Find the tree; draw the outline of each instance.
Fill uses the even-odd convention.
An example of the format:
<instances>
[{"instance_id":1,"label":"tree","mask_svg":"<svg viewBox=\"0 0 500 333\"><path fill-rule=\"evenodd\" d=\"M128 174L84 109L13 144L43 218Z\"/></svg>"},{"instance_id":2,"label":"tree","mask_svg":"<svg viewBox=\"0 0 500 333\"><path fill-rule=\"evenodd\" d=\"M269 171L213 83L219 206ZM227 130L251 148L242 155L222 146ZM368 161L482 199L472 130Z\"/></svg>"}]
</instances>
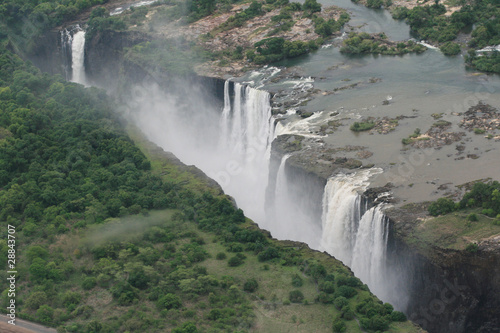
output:
<instances>
[{"instance_id":1,"label":"tree","mask_svg":"<svg viewBox=\"0 0 500 333\"><path fill-rule=\"evenodd\" d=\"M303 293L299 290L294 290L289 292L289 298L290 302L295 303L301 303L304 298L304 297Z\"/></svg>"},{"instance_id":2,"label":"tree","mask_svg":"<svg viewBox=\"0 0 500 333\"><path fill-rule=\"evenodd\" d=\"M347 330L344 320L343 322L340 318L336 318L333 322L333 326L332 329L334 333L339 333L346 332L346 328Z\"/></svg>"},{"instance_id":3,"label":"tree","mask_svg":"<svg viewBox=\"0 0 500 333\"><path fill-rule=\"evenodd\" d=\"M179 327L172 330L172 333L197 333L198 331L196 325L192 322L185 322Z\"/></svg>"},{"instance_id":4,"label":"tree","mask_svg":"<svg viewBox=\"0 0 500 333\"><path fill-rule=\"evenodd\" d=\"M455 211L456 207L455 203L450 199L445 198L441 198L434 202L429 206L428 210L430 215L435 216L446 214Z\"/></svg>"},{"instance_id":5,"label":"tree","mask_svg":"<svg viewBox=\"0 0 500 333\"><path fill-rule=\"evenodd\" d=\"M178 296L170 293L167 293L167 294L159 298L157 302L157 307L160 309L176 309L182 306L181 300Z\"/></svg>"},{"instance_id":6,"label":"tree","mask_svg":"<svg viewBox=\"0 0 500 333\"><path fill-rule=\"evenodd\" d=\"M41 323L48 325L51 325L53 320L54 312L53 308L47 305L43 305L37 310L36 315Z\"/></svg>"},{"instance_id":7,"label":"tree","mask_svg":"<svg viewBox=\"0 0 500 333\"><path fill-rule=\"evenodd\" d=\"M321 4L320 4L315 0L305 0L305 1L302 7L304 11L308 11L310 14L321 11Z\"/></svg>"},{"instance_id":8,"label":"tree","mask_svg":"<svg viewBox=\"0 0 500 333\"><path fill-rule=\"evenodd\" d=\"M258 287L258 283L256 279L252 278L250 279L249 279L244 283L243 290L248 292L252 292L256 291Z\"/></svg>"},{"instance_id":9,"label":"tree","mask_svg":"<svg viewBox=\"0 0 500 333\"><path fill-rule=\"evenodd\" d=\"M374 9L381 8L383 4L383 1L381 0L367 0L367 7L372 8L376 8Z\"/></svg>"},{"instance_id":10,"label":"tree","mask_svg":"<svg viewBox=\"0 0 500 333\"><path fill-rule=\"evenodd\" d=\"M443 53L444 54L448 56L455 55L459 54L461 50L460 45L456 43L452 42L448 42L440 46L440 49Z\"/></svg>"},{"instance_id":11,"label":"tree","mask_svg":"<svg viewBox=\"0 0 500 333\"><path fill-rule=\"evenodd\" d=\"M26 300L26 305L29 309L33 310L37 310L42 305L46 304L47 300L47 296L45 292L41 291L31 293Z\"/></svg>"},{"instance_id":12,"label":"tree","mask_svg":"<svg viewBox=\"0 0 500 333\"><path fill-rule=\"evenodd\" d=\"M46 261L40 258L35 258L29 268L29 271L33 280L38 281L40 281L46 278L48 274L48 270L46 266Z\"/></svg>"}]
</instances>

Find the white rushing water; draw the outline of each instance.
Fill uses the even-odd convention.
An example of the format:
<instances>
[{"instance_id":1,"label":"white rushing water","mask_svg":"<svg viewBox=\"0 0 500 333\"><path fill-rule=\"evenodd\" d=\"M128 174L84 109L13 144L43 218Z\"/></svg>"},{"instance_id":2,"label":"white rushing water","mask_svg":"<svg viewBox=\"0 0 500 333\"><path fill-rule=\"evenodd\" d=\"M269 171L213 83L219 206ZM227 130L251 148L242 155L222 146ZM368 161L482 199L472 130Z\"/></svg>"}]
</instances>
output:
<instances>
[{"instance_id":1,"label":"white rushing water","mask_svg":"<svg viewBox=\"0 0 500 333\"><path fill-rule=\"evenodd\" d=\"M86 83L84 61L85 36L85 30L79 30L73 34L71 49L72 51L72 76L71 81L78 83L84 84Z\"/></svg>"},{"instance_id":2,"label":"white rushing water","mask_svg":"<svg viewBox=\"0 0 500 333\"><path fill-rule=\"evenodd\" d=\"M206 92L195 85L191 85L185 88L185 94L189 94L189 99L174 95L169 95L155 87L143 88L137 95L134 122L148 135L149 139L174 154L185 163L195 165L220 184L226 193L236 198L238 206L244 210L246 215L260 223L265 220L264 206L268 177L271 143L274 138L274 119L271 113L270 96L268 92L237 83L226 81L224 85L224 103L222 111L207 102Z\"/></svg>"},{"instance_id":3,"label":"white rushing water","mask_svg":"<svg viewBox=\"0 0 500 333\"><path fill-rule=\"evenodd\" d=\"M274 192L274 216L272 217L274 222L268 224L269 231L276 237L280 239L294 239L290 233L295 229L290 227L288 218L289 206L290 199L289 194L287 175L285 170L286 166L286 162L291 155L287 154L282 157L276 177L276 184Z\"/></svg>"},{"instance_id":4,"label":"white rushing water","mask_svg":"<svg viewBox=\"0 0 500 333\"><path fill-rule=\"evenodd\" d=\"M321 242L321 249L334 256L352 269L356 276L369 286L371 291L375 293L382 300L393 303L400 308L404 307L400 299L396 298L395 286L387 268L386 257L388 234L388 218L384 215L381 205L368 209L360 194L366 190L371 176L383 170L375 168L350 174L339 174L329 179L325 188L323 200L323 213L322 218L323 232Z\"/></svg>"},{"instance_id":5,"label":"white rushing water","mask_svg":"<svg viewBox=\"0 0 500 333\"><path fill-rule=\"evenodd\" d=\"M271 113L270 96L268 92L260 90L234 82L234 97L231 104L230 91L230 82L226 81L224 89L224 107L220 119L220 129L219 146L223 151L223 156L228 152L233 163L238 166L239 172L233 172L227 171L223 187L229 194L236 193L247 192L237 203L257 221L264 221L264 213L265 195L267 184L271 144L274 137L274 120ZM217 180L217 172L215 175Z\"/></svg>"}]
</instances>

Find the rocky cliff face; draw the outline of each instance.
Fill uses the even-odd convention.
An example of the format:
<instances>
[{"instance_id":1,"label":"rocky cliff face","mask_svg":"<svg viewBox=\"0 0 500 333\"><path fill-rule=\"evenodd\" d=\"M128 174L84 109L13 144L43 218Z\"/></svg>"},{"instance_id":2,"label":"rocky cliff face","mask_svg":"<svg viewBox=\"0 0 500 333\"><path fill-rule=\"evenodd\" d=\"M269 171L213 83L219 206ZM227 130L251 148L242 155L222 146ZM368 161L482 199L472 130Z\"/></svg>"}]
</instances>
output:
<instances>
[{"instance_id":1,"label":"rocky cliff face","mask_svg":"<svg viewBox=\"0 0 500 333\"><path fill-rule=\"evenodd\" d=\"M120 32L107 30L96 34L85 44L85 67L87 79L90 83L104 88L112 93L117 92L121 96L133 95L135 86L146 87L152 83L170 92L178 92L183 96L189 94L189 87L195 85L201 88L208 99L216 105L222 103L224 96L224 80L219 78L191 75L180 78L172 77L169 73L153 67L141 66L136 63L127 60L124 56L126 49L142 42L148 41L150 37L143 33L131 31Z\"/></svg>"},{"instance_id":2,"label":"rocky cliff face","mask_svg":"<svg viewBox=\"0 0 500 333\"><path fill-rule=\"evenodd\" d=\"M147 35L141 33L130 31L125 32L111 31L110 30L97 33L85 44L85 67L87 78L93 83L104 87L116 89L119 83L117 79L121 70L126 68L127 76L132 80L139 81L144 79L148 73L144 69L128 64L124 67L124 60L123 55L126 48L131 47L137 44L148 40Z\"/></svg>"},{"instance_id":3,"label":"rocky cliff face","mask_svg":"<svg viewBox=\"0 0 500 333\"><path fill-rule=\"evenodd\" d=\"M410 319L430 332L451 332L455 333L476 332L500 332L500 236L481 243L476 251L446 249L430 244L416 243L408 237L414 228L418 226L425 214L425 210L419 209L417 204L408 209L394 209L387 212L391 222L391 230L388 253L392 266L404 271L402 278L407 279L408 293L408 305L407 313Z\"/></svg>"},{"instance_id":4,"label":"rocky cliff face","mask_svg":"<svg viewBox=\"0 0 500 333\"><path fill-rule=\"evenodd\" d=\"M65 77L66 73L65 67L67 64L67 59L63 59L63 54L61 51L61 36L59 31L48 31L35 41L37 42L29 49L25 51L24 56L44 72L51 74L59 74Z\"/></svg>"}]
</instances>

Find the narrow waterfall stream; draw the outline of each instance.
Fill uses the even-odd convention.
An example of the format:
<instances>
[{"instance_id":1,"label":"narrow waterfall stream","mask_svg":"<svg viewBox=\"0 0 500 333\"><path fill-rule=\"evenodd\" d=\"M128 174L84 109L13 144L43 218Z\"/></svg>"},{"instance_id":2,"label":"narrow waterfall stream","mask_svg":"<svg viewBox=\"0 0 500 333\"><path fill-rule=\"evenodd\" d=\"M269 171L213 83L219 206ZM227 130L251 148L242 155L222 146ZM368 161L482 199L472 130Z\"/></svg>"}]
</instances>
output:
<instances>
[{"instance_id":1,"label":"narrow waterfall stream","mask_svg":"<svg viewBox=\"0 0 500 333\"><path fill-rule=\"evenodd\" d=\"M85 36L85 31L80 29L73 34L72 42L71 46L72 54L72 76L71 81L82 84L86 84L84 61Z\"/></svg>"}]
</instances>

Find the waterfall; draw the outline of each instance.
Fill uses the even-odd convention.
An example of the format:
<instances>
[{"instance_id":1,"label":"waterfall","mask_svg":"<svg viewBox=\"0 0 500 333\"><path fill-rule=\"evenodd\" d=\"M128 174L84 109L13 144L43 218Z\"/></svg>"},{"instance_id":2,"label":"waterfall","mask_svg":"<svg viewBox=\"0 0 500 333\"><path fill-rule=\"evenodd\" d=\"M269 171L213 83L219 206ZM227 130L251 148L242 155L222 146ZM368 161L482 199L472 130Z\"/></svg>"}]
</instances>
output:
<instances>
[{"instance_id":1,"label":"waterfall","mask_svg":"<svg viewBox=\"0 0 500 333\"><path fill-rule=\"evenodd\" d=\"M84 58L85 36L85 31L78 28L78 32L77 30L73 35L71 48L72 54L72 76L71 81L83 84L87 83L86 82L85 75Z\"/></svg>"},{"instance_id":2,"label":"waterfall","mask_svg":"<svg viewBox=\"0 0 500 333\"><path fill-rule=\"evenodd\" d=\"M287 154L282 157L276 177L276 183L274 193L274 205L273 210L274 214L273 218L275 223L269 223L268 227L273 235L274 236L281 239L291 239L289 231L292 231L289 224L290 220L282 215L289 216L287 215L290 198L288 194L288 187L285 169L287 159L292 155Z\"/></svg>"},{"instance_id":3,"label":"waterfall","mask_svg":"<svg viewBox=\"0 0 500 333\"><path fill-rule=\"evenodd\" d=\"M224 105L220 121L221 135L219 139L219 149L223 149L227 148L226 144L227 144L228 126L229 119L231 108L231 104L229 92L229 80L226 80L224 86Z\"/></svg>"},{"instance_id":4,"label":"waterfall","mask_svg":"<svg viewBox=\"0 0 500 333\"><path fill-rule=\"evenodd\" d=\"M72 43L73 37L71 33L68 29L60 30L61 41L61 45L62 63L64 68L65 76L66 80L70 80L72 75L72 69L71 71L72 63Z\"/></svg>"},{"instance_id":5,"label":"waterfall","mask_svg":"<svg viewBox=\"0 0 500 333\"><path fill-rule=\"evenodd\" d=\"M355 274L370 286L372 292L379 296L382 299L387 299L388 295L385 286L385 276L387 272L386 261L386 254L388 235L388 220L379 206L370 209L364 214L359 222L359 226L356 235L356 240L352 254L352 261L351 268Z\"/></svg>"},{"instance_id":6,"label":"waterfall","mask_svg":"<svg viewBox=\"0 0 500 333\"><path fill-rule=\"evenodd\" d=\"M219 122L219 148L224 150L220 155L226 155L229 151L230 163L238 166L238 170L228 175L226 184L221 184L228 193L237 193L245 189L246 194L237 196L238 204L245 210L248 215L259 222L264 221L264 203L267 184L269 165L271 144L274 137L274 120L271 113L270 93L237 83L233 85L234 96L231 104L230 82L226 80L224 88L224 106ZM217 181L217 174L210 173Z\"/></svg>"},{"instance_id":7,"label":"waterfall","mask_svg":"<svg viewBox=\"0 0 500 333\"><path fill-rule=\"evenodd\" d=\"M397 299L393 299L395 285L390 284L391 279L386 264L386 252L388 236L388 220L382 211L382 207L378 206L367 209L367 203L359 194L366 190L370 176L375 173L380 173L381 169L371 169L348 175L340 174L329 179L325 188L323 200L323 213L322 218L323 232L321 242L321 248L338 259L351 268L356 275L381 299L396 304L400 303Z\"/></svg>"},{"instance_id":8,"label":"waterfall","mask_svg":"<svg viewBox=\"0 0 500 333\"><path fill-rule=\"evenodd\" d=\"M270 93L234 82L234 100L231 106L229 87L229 81L226 81L224 88L224 107L221 115L220 126L220 141L225 148L230 148L235 153L240 155L240 159L246 163L251 163L255 160L265 160L268 164L270 153L270 147L271 143L274 138L274 124L271 112L270 101Z\"/></svg>"}]
</instances>

